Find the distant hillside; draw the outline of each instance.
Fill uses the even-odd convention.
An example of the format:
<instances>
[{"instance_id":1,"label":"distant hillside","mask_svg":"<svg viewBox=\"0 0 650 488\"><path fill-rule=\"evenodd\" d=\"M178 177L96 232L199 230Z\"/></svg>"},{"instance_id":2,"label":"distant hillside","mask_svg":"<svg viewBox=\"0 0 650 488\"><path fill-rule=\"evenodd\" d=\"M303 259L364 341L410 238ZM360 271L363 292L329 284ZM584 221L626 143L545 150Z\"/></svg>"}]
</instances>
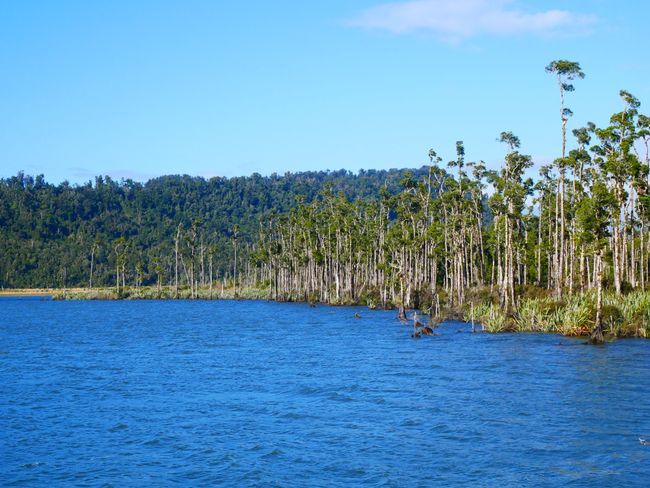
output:
<instances>
[{"instance_id":1,"label":"distant hillside","mask_svg":"<svg viewBox=\"0 0 650 488\"><path fill-rule=\"evenodd\" d=\"M34 287L87 286L92 262L94 286L113 285L118 265L124 269L127 282L155 283L159 274L165 283L170 283L173 275L175 238L180 227L180 244L186 252L202 253L206 275L209 255L213 261L213 277L221 276L231 270L235 242L242 256L256 239L261 219L271 212L283 213L295 205L297 196L303 196L308 203L328 185L336 192L342 191L350 200L376 198L384 184L392 194L397 192L404 172L410 171L417 177L427 173L426 167L411 170L362 170L357 175L345 170L297 173L264 177L258 174L247 177L205 179L187 176L163 176L142 184L129 180L115 181L108 177L98 177L84 185L48 184L42 176L31 177L23 174L0 180L0 288Z\"/></svg>"}]
</instances>

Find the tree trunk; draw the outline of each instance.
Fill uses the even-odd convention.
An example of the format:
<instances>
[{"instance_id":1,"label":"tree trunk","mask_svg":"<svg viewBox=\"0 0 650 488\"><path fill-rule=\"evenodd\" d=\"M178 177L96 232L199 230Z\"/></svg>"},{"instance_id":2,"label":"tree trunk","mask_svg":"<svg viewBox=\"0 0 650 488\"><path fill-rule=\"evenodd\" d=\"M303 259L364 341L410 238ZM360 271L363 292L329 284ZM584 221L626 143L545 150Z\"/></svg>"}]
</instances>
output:
<instances>
[{"instance_id":1,"label":"tree trunk","mask_svg":"<svg viewBox=\"0 0 650 488\"><path fill-rule=\"evenodd\" d=\"M597 269L596 273L597 277L597 293L596 316L595 325L590 338L590 342L593 344L602 344L604 341L603 333L602 312L603 274L602 251L601 251L596 255L595 265Z\"/></svg>"}]
</instances>

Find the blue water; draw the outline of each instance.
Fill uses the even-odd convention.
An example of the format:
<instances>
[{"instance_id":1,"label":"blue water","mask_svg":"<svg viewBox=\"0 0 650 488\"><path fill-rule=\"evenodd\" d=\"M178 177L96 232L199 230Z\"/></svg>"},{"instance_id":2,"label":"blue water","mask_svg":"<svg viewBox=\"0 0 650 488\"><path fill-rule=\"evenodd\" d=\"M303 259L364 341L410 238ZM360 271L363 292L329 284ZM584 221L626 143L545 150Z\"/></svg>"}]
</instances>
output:
<instances>
[{"instance_id":1,"label":"blue water","mask_svg":"<svg viewBox=\"0 0 650 488\"><path fill-rule=\"evenodd\" d=\"M587 347L578 341L550 335L503 335L471 334L463 323L446 323L439 330L441 336L412 340L409 329L395 320L395 312L244 301L78 302L0 299L0 485L15 486L329 486L650 486L650 448L639 444L638 437L650 437L650 342L623 340L601 347Z\"/></svg>"}]
</instances>

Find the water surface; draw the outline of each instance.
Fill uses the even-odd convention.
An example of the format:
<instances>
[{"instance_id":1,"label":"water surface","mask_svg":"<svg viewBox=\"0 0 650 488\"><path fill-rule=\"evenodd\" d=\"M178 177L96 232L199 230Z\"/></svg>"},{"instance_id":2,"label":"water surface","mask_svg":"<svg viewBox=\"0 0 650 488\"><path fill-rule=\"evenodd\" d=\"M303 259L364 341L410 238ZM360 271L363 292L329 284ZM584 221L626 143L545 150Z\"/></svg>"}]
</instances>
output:
<instances>
[{"instance_id":1,"label":"water surface","mask_svg":"<svg viewBox=\"0 0 650 488\"><path fill-rule=\"evenodd\" d=\"M650 447L641 446L638 437L650 437L650 342L626 339L601 347L586 347L578 341L551 335L471 334L463 323L444 323L436 337L411 340L410 329L395 321L395 312L370 311L363 308L225 301L60 302L37 299L0 298L0 483L9 486L144 486L159 485L296 486L445 486L650 486Z\"/></svg>"}]
</instances>

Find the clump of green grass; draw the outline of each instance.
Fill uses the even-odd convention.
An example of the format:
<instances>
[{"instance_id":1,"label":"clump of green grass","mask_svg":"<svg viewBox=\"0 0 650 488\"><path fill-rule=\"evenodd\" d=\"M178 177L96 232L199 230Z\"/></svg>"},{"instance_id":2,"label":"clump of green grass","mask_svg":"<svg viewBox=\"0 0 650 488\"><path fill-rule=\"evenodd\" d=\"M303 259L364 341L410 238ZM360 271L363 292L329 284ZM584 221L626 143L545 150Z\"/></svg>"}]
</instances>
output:
<instances>
[{"instance_id":1,"label":"clump of green grass","mask_svg":"<svg viewBox=\"0 0 650 488\"><path fill-rule=\"evenodd\" d=\"M94 290L72 291L62 291L53 295L53 300L115 300L119 298L115 291L110 289L92 289Z\"/></svg>"},{"instance_id":2,"label":"clump of green grass","mask_svg":"<svg viewBox=\"0 0 650 488\"><path fill-rule=\"evenodd\" d=\"M480 322L480 319L487 314L491 304L488 302L481 302L473 307L473 309L468 307L464 307L463 318L464 322L470 322L473 320L476 322Z\"/></svg>"},{"instance_id":3,"label":"clump of green grass","mask_svg":"<svg viewBox=\"0 0 650 488\"><path fill-rule=\"evenodd\" d=\"M555 313L553 331L566 336L581 336L588 335L593 327L595 319L595 310L589 298L585 296L576 296L569 300L564 307L558 309Z\"/></svg>"},{"instance_id":4,"label":"clump of green grass","mask_svg":"<svg viewBox=\"0 0 650 488\"><path fill-rule=\"evenodd\" d=\"M537 298L525 299L521 301L516 311L514 318L515 329L520 332L554 332L557 321L557 312L564 304L548 297L542 298Z\"/></svg>"},{"instance_id":5,"label":"clump of green grass","mask_svg":"<svg viewBox=\"0 0 650 488\"><path fill-rule=\"evenodd\" d=\"M650 291L635 291L621 297L614 294L606 294L604 298L605 307L616 307L619 314L610 313L611 317L607 317L606 325L610 330L612 334L621 337L629 337L633 336L646 338L650 336Z\"/></svg>"},{"instance_id":6,"label":"clump of green grass","mask_svg":"<svg viewBox=\"0 0 650 488\"><path fill-rule=\"evenodd\" d=\"M590 334L595 324L596 318L596 295L594 290L590 290L583 293L571 296L566 296L563 301L557 301L550 298L540 298L524 299L520 302L514 315L514 323L517 331L548 332L557 333L569 336L585 336ZM618 295L607 291L603 296L602 320L605 332L614 337L650 337L650 291L635 291L626 295Z\"/></svg>"},{"instance_id":7,"label":"clump of green grass","mask_svg":"<svg viewBox=\"0 0 650 488\"><path fill-rule=\"evenodd\" d=\"M481 324L483 328L486 332L495 333L505 332L509 330L509 323L505 313L499 305L488 303L482 303L475 307L473 311L473 318L477 323ZM465 321L472 320L471 311L465 311Z\"/></svg>"}]
</instances>

